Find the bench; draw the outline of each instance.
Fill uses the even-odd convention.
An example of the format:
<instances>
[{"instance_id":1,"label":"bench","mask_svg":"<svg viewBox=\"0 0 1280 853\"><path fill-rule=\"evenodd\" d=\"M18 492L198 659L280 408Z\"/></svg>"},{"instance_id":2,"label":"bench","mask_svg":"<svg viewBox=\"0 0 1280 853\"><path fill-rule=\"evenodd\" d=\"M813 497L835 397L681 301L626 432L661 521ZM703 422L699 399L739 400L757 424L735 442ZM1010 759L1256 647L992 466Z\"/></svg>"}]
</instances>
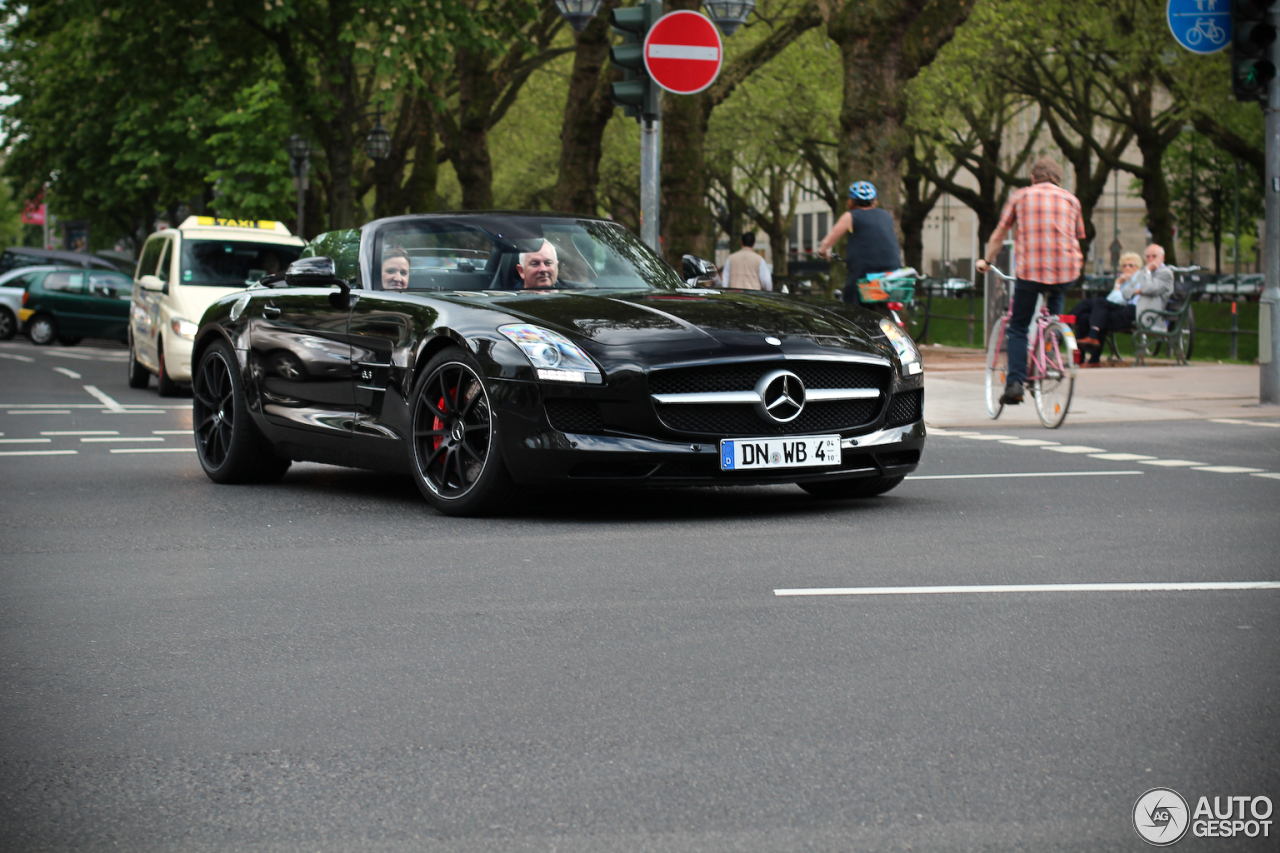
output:
<instances>
[{"instance_id":1,"label":"bench","mask_svg":"<svg viewBox=\"0 0 1280 853\"><path fill-rule=\"evenodd\" d=\"M1195 294L1200 288L1199 281L1177 276L1174 293L1166 303L1164 310L1145 309L1137 319L1135 328L1117 330L1107 338L1110 350L1108 361L1122 361L1115 343L1115 334L1129 333L1134 336L1134 366L1145 366L1145 357L1149 354L1154 356L1161 345L1166 345L1180 365L1187 364L1191 354L1194 340L1194 315L1192 309ZM1162 319L1168 322L1165 330L1149 328Z\"/></svg>"}]
</instances>

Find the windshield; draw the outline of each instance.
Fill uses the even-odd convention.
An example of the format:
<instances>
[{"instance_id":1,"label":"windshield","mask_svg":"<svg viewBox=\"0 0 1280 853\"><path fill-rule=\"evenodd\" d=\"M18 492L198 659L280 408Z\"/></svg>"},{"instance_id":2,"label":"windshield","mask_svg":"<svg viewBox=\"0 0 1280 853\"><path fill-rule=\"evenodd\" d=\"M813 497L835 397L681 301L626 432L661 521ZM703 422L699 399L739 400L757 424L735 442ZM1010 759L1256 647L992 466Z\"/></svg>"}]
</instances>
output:
<instances>
[{"instance_id":1,"label":"windshield","mask_svg":"<svg viewBox=\"0 0 1280 853\"><path fill-rule=\"evenodd\" d=\"M390 221L378 231L375 246L374 289L419 291L534 290L629 290L679 287L682 283L676 272L624 228L609 222L552 217L477 215Z\"/></svg>"},{"instance_id":2,"label":"windshield","mask_svg":"<svg viewBox=\"0 0 1280 853\"><path fill-rule=\"evenodd\" d=\"M214 239L185 239L182 246L180 280L183 285L234 287L243 287L270 274L284 271L300 254L302 247L282 244Z\"/></svg>"}]
</instances>

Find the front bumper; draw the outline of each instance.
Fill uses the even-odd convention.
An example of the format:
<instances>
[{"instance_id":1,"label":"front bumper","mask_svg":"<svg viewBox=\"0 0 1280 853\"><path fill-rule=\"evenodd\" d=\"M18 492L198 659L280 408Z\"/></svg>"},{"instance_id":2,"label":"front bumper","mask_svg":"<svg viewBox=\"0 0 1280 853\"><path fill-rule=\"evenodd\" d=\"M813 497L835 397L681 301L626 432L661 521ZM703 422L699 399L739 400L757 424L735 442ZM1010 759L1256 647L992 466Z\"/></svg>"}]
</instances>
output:
<instances>
[{"instance_id":1,"label":"front bumper","mask_svg":"<svg viewBox=\"0 0 1280 853\"><path fill-rule=\"evenodd\" d=\"M610 434L586 433L555 429L548 420L542 397L543 386L525 381L496 381L494 407L502 450L511 475L521 485L585 484L697 486L797 483L849 478L906 475L916 470L927 434L921 417L905 424L885 425L885 412L873 423L851 433L841 431L841 464L830 467L721 471L718 440L693 439L630 435L611 429ZM775 434L770 439L786 438Z\"/></svg>"}]
</instances>

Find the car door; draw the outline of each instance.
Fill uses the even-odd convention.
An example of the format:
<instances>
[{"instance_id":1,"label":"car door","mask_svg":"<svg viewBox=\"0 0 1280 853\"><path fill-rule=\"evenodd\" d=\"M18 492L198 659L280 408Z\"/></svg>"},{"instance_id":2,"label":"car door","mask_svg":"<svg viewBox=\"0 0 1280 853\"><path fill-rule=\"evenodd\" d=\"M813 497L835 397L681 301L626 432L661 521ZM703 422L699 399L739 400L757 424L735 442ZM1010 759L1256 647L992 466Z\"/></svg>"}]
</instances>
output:
<instances>
[{"instance_id":1,"label":"car door","mask_svg":"<svg viewBox=\"0 0 1280 853\"><path fill-rule=\"evenodd\" d=\"M157 343L160 326L159 313L162 296L162 283L155 277L161 256L167 243L166 237L154 234L146 243L136 272L130 310L130 326L135 356L141 363L154 370L159 368Z\"/></svg>"},{"instance_id":2,"label":"car door","mask_svg":"<svg viewBox=\"0 0 1280 853\"><path fill-rule=\"evenodd\" d=\"M88 271L55 270L46 274L39 286L38 312L52 314L57 324L59 337L80 337L95 334L93 299L88 295L87 281Z\"/></svg>"},{"instance_id":3,"label":"car door","mask_svg":"<svg viewBox=\"0 0 1280 853\"><path fill-rule=\"evenodd\" d=\"M255 293L244 312L249 318L251 367L265 420L278 426L347 437L351 436L354 407L350 348L347 332L349 310L342 301L329 298L338 292L330 287L277 287L266 293Z\"/></svg>"},{"instance_id":4,"label":"car door","mask_svg":"<svg viewBox=\"0 0 1280 853\"><path fill-rule=\"evenodd\" d=\"M88 307L91 312L93 330L85 333L89 336L124 341L128 340L126 331L130 313L131 283L127 277L118 273L96 270L87 270L88 286L87 291Z\"/></svg>"}]
</instances>

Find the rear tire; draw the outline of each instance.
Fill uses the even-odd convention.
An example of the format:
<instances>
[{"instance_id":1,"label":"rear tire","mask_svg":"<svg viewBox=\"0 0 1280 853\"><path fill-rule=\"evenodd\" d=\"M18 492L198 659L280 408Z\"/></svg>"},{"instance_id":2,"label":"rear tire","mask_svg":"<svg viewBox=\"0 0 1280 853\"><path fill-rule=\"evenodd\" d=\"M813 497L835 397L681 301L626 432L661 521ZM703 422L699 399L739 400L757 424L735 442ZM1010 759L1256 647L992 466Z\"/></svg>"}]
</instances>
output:
<instances>
[{"instance_id":1,"label":"rear tire","mask_svg":"<svg viewBox=\"0 0 1280 853\"><path fill-rule=\"evenodd\" d=\"M129 388L144 389L148 387L151 373L137 360L132 338L130 336L127 366L127 376Z\"/></svg>"},{"instance_id":2,"label":"rear tire","mask_svg":"<svg viewBox=\"0 0 1280 853\"><path fill-rule=\"evenodd\" d=\"M18 323L15 315L6 308L0 307L0 341L6 341L11 339L17 334Z\"/></svg>"},{"instance_id":3,"label":"rear tire","mask_svg":"<svg viewBox=\"0 0 1280 853\"><path fill-rule=\"evenodd\" d=\"M880 495L898 486L905 479L904 475L889 477L868 477L796 484L815 498L831 500L838 499L868 498Z\"/></svg>"},{"instance_id":4,"label":"rear tire","mask_svg":"<svg viewBox=\"0 0 1280 853\"><path fill-rule=\"evenodd\" d=\"M28 335L32 342L39 346L49 346L58 338L58 326L54 318L47 314L38 314L28 322Z\"/></svg>"},{"instance_id":5,"label":"rear tire","mask_svg":"<svg viewBox=\"0 0 1280 853\"><path fill-rule=\"evenodd\" d=\"M997 419L1001 413L1004 405L1000 400L1004 392L1008 374L1008 355L1005 343L1006 318L1002 316L995 325L988 343L986 357L985 397L987 410L990 418Z\"/></svg>"},{"instance_id":6,"label":"rear tire","mask_svg":"<svg viewBox=\"0 0 1280 853\"><path fill-rule=\"evenodd\" d=\"M157 338L158 368L157 380L158 394L162 397L178 397L182 392L182 387L169 376L166 367L163 340Z\"/></svg>"},{"instance_id":7,"label":"rear tire","mask_svg":"<svg viewBox=\"0 0 1280 853\"><path fill-rule=\"evenodd\" d=\"M283 476L292 462L275 455L271 446L252 422L239 374L238 361L228 345L220 341L211 346L203 355L193 383L193 421L198 460L208 477L215 482L229 484L273 482Z\"/></svg>"}]
</instances>

